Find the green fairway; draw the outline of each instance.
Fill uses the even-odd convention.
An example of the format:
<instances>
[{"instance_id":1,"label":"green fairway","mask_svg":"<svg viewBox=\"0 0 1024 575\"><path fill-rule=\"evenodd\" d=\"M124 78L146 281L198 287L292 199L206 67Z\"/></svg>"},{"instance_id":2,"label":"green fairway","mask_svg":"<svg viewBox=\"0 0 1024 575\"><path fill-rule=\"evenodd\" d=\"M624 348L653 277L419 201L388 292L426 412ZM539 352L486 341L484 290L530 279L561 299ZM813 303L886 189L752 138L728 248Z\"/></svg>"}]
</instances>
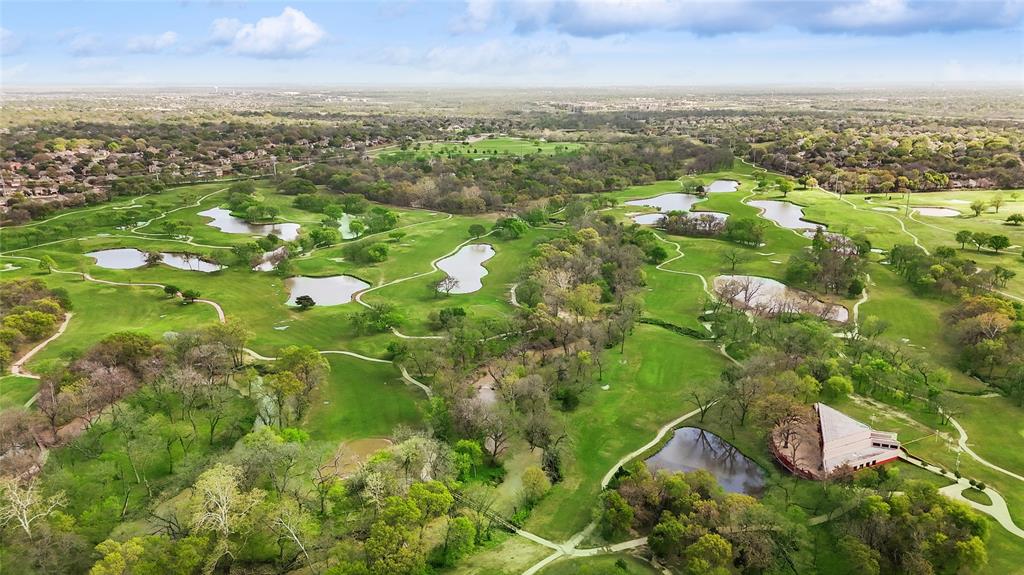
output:
<instances>
[{"instance_id":1,"label":"green fairway","mask_svg":"<svg viewBox=\"0 0 1024 575\"><path fill-rule=\"evenodd\" d=\"M390 149L379 153L377 157L383 162L393 162L403 160L425 159L434 156L464 156L472 158L483 158L499 156L522 156L535 154L550 155L570 153L581 148L583 144L575 142L551 142L543 140L503 137L490 137L457 142L429 142L415 143L405 149L396 150Z\"/></svg>"}]
</instances>

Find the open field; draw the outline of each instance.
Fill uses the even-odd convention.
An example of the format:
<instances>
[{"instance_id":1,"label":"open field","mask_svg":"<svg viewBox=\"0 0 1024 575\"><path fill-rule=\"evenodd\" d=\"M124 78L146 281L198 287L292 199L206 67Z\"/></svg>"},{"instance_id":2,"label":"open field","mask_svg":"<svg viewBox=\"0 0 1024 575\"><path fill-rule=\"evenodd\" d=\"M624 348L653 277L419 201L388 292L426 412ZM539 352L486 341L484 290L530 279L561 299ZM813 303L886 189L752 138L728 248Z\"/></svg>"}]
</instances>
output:
<instances>
[{"instance_id":1,"label":"open field","mask_svg":"<svg viewBox=\"0 0 1024 575\"><path fill-rule=\"evenodd\" d=\"M430 142L416 143L404 150L386 150L378 153L377 158L385 163L399 160L424 159L434 156L463 156L476 159L499 156L522 156L534 154L549 155L570 153L581 148L583 144L572 142L552 142L509 137L491 137L467 142Z\"/></svg>"}]
</instances>

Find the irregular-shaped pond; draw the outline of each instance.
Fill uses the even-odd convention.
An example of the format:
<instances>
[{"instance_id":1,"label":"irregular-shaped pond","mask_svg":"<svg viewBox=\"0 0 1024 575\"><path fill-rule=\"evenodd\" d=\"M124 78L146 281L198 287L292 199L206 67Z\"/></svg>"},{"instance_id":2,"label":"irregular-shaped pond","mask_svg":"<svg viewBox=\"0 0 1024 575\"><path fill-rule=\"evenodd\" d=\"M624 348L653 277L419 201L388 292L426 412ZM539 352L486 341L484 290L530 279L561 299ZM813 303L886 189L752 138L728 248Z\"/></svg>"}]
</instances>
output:
<instances>
[{"instance_id":1,"label":"irregular-shaped pond","mask_svg":"<svg viewBox=\"0 0 1024 575\"><path fill-rule=\"evenodd\" d=\"M644 461L652 471L661 469L689 472L703 468L714 475L723 489L729 492L757 495L762 494L765 483L764 471L753 461L743 455L731 444L714 434L698 428L684 427L676 430L668 443L654 455Z\"/></svg>"},{"instance_id":2,"label":"irregular-shaped pond","mask_svg":"<svg viewBox=\"0 0 1024 575\"><path fill-rule=\"evenodd\" d=\"M795 230L808 228L813 229L826 226L803 219L804 215L803 208L790 202L774 200L754 200L746 203L761 210L760 215L764 218L772 221L782 227Z\"/></svg>"},{"instance_id":3,"label":"irregular-shaped pond","mask_svg":"<svg viewBox=\"0 0 1024 575\"><path fill-rule=\"evenodd\" d=\"M146 265L146 252L131 248L119 248L91 252L84 254L95 259L98 266L103 268L120 270L140 268ZM159 252L162 257L161 263L179 269L189 271L198 271L208 273L224 269L220 265L205 261L194 255L168 252Z\"/></svg>"},{"instance_id":4,"label":"irregular-shaped pond","mask_svg":"<svg viewBox=\"0 0 1024 575\"><path fill-rule=\"evenodd\" d=\"M257 271L266 272L273 271L282 260L288 257L288 251L286 246L280 246L274 250L263 253L259 262L253 269L253 271Z\"/></svg>"},{"instance_id":5,"label":"irregular-shaped pond","mask_svg":"<svg viewBox=\"0 0 1024 575\"><path fill-rule=\"evenodd\" d=\"M257 235L264 236L272 233L284 241L294 241L298 236L300 225L293 223L261 224L251 224L242 219L231 215L229 210L217 207L200 212L198 214L212 219L207 225L214 227L225 233Z\"/></svg>"},{"instance_id":6,"label":"irregular-shaped pond","mask_svg":"<svg viewBox=\"0 0 1024 575\"><path fill-rule=\"evenodd\" d=\"M733 192L738 190L739 182L732 180L716 180L705 186L705 190L709 193Z\"/></svg>"},{"instance_id":7,"label":"irregular-shaped pond","mask_svg":"<svg viewBox=\"0 0 1024 575\"><path fill-rule=\"evenodd\" d=\"M456 253L437 262L437 267L459 283L448 293L459 294L472 293L482 288L482 279L488 272L482 264L495 255L493 247L487 244L470 244L463 247Z\"/></svg>"},{"instance_id":8,"label":"irregular-shaped pond","mask_svg":"<svg viewBox=\"0 0 1024 575\"><path fill-rule=\"evenodd\" d=\"M690 211L693 205L706 199L696 195L684 193L667 193L655 197L649 198L626 201L623 205L636 206L641 206L657 208L660 212L679 211Z\"/></svg>"},{"instance_id":9,"label":"irregular-shaped pond","mask_svg":"<svg viewBox=\"0 0 1024 575\"><path fill-rule=\"evenodd\" d=\"M930 217L956 217L961 216L961 212L952 208L938 207L916 207L912 209L919 215Z\"/></svg>"},{"instance_id":10,"label":"irregular-shaped pond","mask_svg":"<svg viewBox=\"0 0 1024 575\"><path fill-rule=\"evenodd\" d=\"M792 288L773 279L746 275L722 275L714 278L713 282L715 290L720 296L730 300L734 305L768 315L797 312L812 314L835 322L846 322L849 318L849 312L845 307L821 301L809 292Z\"/></svg>"},{"instance_id":11,"label":"irregular-shaped pond","mask_svg":"<svg viewBox=\"0 0 1024 575\"><path fill-rule=\"evenodd\" d=\"M344 213L339 221L340 224L338 229L342 239L353 239L359 235L352 231L350 227L352 222L354 219L350 214Z\"/></svg>"},{"instance_id":12,"label":"irregular-shaped pond","mask_svg":"<svg viewBox=\"0 0 1024 575\"><path fill-rule=\"evenodd\" d=\"M315 277L295 276L285 280L285 285L289 292L289 298L285 305L296 305L295 301L300 296L307 295L311 297L318 306L340 305L352 301L353 295L357 292L370 287L370 284L352 276L344 275L339 276Z\"/></svg>"}]
</instances>

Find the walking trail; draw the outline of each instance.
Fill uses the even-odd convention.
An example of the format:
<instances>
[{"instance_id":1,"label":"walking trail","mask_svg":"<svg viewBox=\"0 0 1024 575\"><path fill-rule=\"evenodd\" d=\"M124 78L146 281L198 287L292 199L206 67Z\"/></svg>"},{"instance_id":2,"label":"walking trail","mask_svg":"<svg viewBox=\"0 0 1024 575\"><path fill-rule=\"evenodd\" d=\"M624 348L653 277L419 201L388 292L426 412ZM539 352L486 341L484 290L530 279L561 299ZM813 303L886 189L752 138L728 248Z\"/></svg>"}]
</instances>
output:
<instances>
[{"instance_id":1,"label":"walking trail","mask_svg":"<svg viewBox=\"0 0 1024 575\"><path fill-rule=\"evenodd\" d=\"M74 314L71 312L66 313L63 321L53 335L38 344L11 365L10 370L11 375L26 377L34 379L40 379L40 376L24 370L23 367L31 358L44 349L47 345L61 336L66 330L71 319Z\"/></svg>"}]
</instances>

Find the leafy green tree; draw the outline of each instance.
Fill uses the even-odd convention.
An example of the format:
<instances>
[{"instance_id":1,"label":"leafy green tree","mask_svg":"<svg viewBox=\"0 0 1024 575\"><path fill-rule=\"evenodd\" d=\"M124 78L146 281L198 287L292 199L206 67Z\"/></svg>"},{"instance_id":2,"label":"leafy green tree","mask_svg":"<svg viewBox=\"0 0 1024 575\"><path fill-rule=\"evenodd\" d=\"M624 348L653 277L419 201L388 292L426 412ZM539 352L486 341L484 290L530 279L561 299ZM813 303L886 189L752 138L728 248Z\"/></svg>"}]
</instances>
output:
<instances>
[{"instance_id":1,"label":"leafy green tree","mask_svg":"<svg viewBox=\"0 0 1024 575\"><path fill-rule=\"evenodd\" d=\"M472 522L467 517L456 517L449 521L442 552L445 565L453 566L462 558L468 555L474 548L477 534L476 529Z\"/></svg>"},{"instance_id":2,"label":"leafy green tree","mask_svg":"<svg viewBox=\"0 0 1024 575\"><path fill-rule=\"evenodd\" d=\"M1024 224L1024 214L1019 213L1015 213L1007 217L1006 222L1012 225L1017 226Z\"/></svg>"},{"instance_id":3,"label":"leafy green tree","mask_svg":"<svg viewBox=\"0 0 1024 575\"><path fill-rule=\"evenodd\" d=\"M788 179L778 179L777 184L780 192L782 193L783 197L787 197L789 193L793 191L795 187L792 181Z\"/></svg>"},{"instance_id":4,"label":"leafy green tree","mask_svg":"<svg viewBox=\"0 0 1024 575\"><path fill-rule=\"evenodd\" d=\"M853 385L850 379L842 375L833 375L826 380L823 386L823 392L827 397L832 398L844 397L853 392Z\"/></svg>"},{"instance_id":5,"label":"leafy green tree","mask_svg":"<svg viewBox=\"0 0 1024 575\"><path fill-rule=\"evenodd\" d=\"M729 567L732 561L732 546L729 541L717 534L711 533L701 536L696 542L686 548L685 554L686 558L687 572L693 575L726 575L730 574Z\"/></svg>"},{"instance_id":6,"label":"leafy green tree","mask_svg":"<svg viewBox=\"0 0 1024 575\"><path fill-rule=\"evenodd\" d=\"M966 244L973 241L973 235L971 231L967 230L961 230L956 232L955 239L957 242L961 244L961 249L966 249Z\"/></svg>"},{"instance_id":7,"label":"leafy green tree","mask_svg":"<svg viewBox=\"0 0 1024 575\"><path fill-rule=\"evenodd\" d=\"M296 298L295 302L298 307L303 311L307 310L316 305L316 303L312 297L308 295L301 295Z\"/></svg>"},{"instance_id":8,"label":"leafy green tree","mask_svg":"<svg viewBox=\"0 0 1024 575\"><path fill-rule=\"evenodd\" d=\"M1011 244L1010 239L1004 235L993 235L988 240L987 245L997 253L1004 249L1008 248Z\"/></svg>"},{"instance_id":9,"label":"leafy green tree","mask_svg":"<svg viewBox=\"0 0 1024 575\"><path fill-rule=\"evenodd\" d=\"M970 204L970 208L974 213L976 217L980 215L987 208L987 204L980 200L976 200Z\"/></svg>"},{"instance_id":10,"label":"leafy green tree","mask_svg":"<svg viewBox=\"0 0 1024 575\"><path fill-rule=\"evenodd\" d=\"M479 224L473 224L469 226L469 235L474 238L478 238L482 236L486 233L486 229L483 225Z\"/></svg>"},{"instance_id":11,"label":"leafy green tree","mask_svg":"<svg viewBox=\"0 0 1024 575\"><path fill-rule=\"evenodd\" d=\"M297 177L286 180L278 186L278 191L283 194L296 196L300 194L317 194L317 189L314 183L306 179Z\"/></svg>"},{"instance_id":12,"label":"leafy green tree","mask_svg":"<svg viewBox=\"0 0 1024 575\"><path fill-rule=\"evenodd\" d=\"M169 297L176 297L180 290L177 286L171 285L169 284L164 286L163 290L165 294Z\"/></svg>"},{"instance_id":13,"label":"leafy green tree","mask_svg":"<svg viewBox=\"0 0 1024 575\"><path fill-rule=\"evenodd\" d=\"M51 256L47 255L43 255L39 260L38 269L48 274L52 272L57 266L56 262Z\"/></svg>"},{"instance_id":14,"label":"leafy green tree","mask_svg":"<svg viewBox=\"0 0 1024 575\"><path fill-rule=\"evenodd\" d=\"M185 301L189 303L193 303L201 297L201 293L195 289L187 289L182 291L181 290L182 297Z\"/></svg>"},{"instance_id":15,"label":"leafy green tree","mask_svg":"<svg viewBox=\"0 0 1024 575\"><path fill-rule=\"evenodd\" d=\"M603 535L607 540L623 536L629 533L634 516L633 509L617 491L605 491L601 496L601 511L599 524Z\"/></svg>"},{"instance_id":16,"label":"leafy green tree","mask_svg":"<svg viewBox=\"0 0 1024 575\"><path fill-rule=\"evenodd\" d=\"M265 378L264 382L274 401L277 408L278 422L278 427L283 429L286 417L286 409L290 398L298 398L305 388L305 387L295 374L289 371L283 371L278 373L272 374Z\"/></svg>"},{"instance_id":17,"label":"leafy green tree","mask_svg":"<svg viewBox=\"0 0 1024 575\"><path fill-rule=\"evenodd\" d=\"M500 218L494 225L494 229L498 231L500 236L505 239L512 240L516 239L527 233L529 227L527 223L519 218L512 217L510 218Z\"/></svg>"},{"instance_id":18,"label":"leafy green tree","mask_svg":"<svg viewBox=\"0 0 1024 575\"><path fill-rule=\"evenodd\" d=\"M992 236L991 234L984 232L972 232L972 242L977 246L977 250L980 252L982 248L988 246L990 240Z\"/></svg>"},{"instance_id":19,"label":"leafy green tree","mask_svg":"<svg viewBox=\"0 0 1024 575\"><path fill-rule=\"evenodd\" d=\"M371 527L369 536L364 545L367 564L372 575L418 575L424 572L426 565L426 559L418 530L413 528L420 525L424 515L410 498L388 497L378 519Z\"/></svg>"},{"instance_id":20,"label":"leafy green tree","mask_svg":"<svg viewBox=\"0 0 1024 575\"><path fill-rule=\"evenodd\" d=\"M551 487L551 482L547 475L540 467L534 466L530 466L523 472L522 479L522 498L525 504L531 506L544 497Z\"/></svg>"}]
</instances>

